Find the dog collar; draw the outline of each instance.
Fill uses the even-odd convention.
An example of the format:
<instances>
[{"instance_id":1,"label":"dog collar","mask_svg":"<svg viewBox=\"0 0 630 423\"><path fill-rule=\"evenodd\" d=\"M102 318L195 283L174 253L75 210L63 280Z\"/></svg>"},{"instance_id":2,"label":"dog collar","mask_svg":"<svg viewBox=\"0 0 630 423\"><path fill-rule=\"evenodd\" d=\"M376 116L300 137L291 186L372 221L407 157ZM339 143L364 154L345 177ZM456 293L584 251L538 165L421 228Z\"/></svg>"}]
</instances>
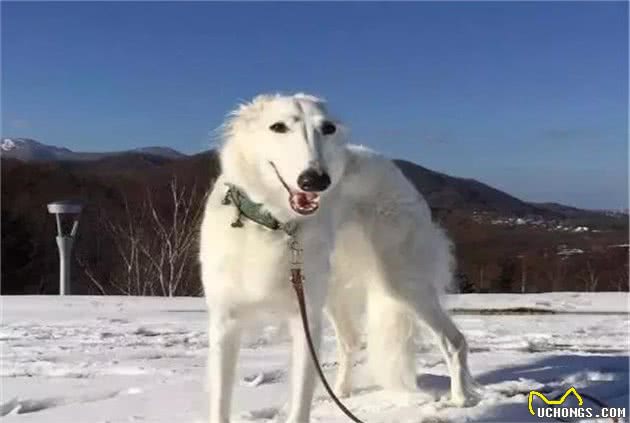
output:
<instances>
[{"instance_id":1,"label":"dog collar","mask_svg":"<svg viewBox=\"0 0 630 423\"><path fill-rule=\"evenodd\" d=\"M226 183L228 189L222 203L224 205L233 205L237 210L237 214L236 219L230 224L234 228L239 228L243 227L242 216L254 222L271 230L281 230L290 236L294 235L298 225L294 222L282 223L269 212L264 210L263 204L253 202L246 194L243 190L232 184Z\"/></svg>"}]
</instances>

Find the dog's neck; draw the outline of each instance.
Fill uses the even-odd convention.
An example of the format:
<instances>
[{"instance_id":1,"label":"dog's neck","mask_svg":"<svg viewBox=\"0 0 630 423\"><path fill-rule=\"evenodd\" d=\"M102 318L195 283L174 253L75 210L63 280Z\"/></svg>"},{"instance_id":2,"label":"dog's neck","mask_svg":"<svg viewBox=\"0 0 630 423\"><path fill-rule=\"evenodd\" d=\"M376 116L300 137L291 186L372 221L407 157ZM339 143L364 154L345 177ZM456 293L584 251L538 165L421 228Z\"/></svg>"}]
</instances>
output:
<instances>
[{"instance_id":1,"label":"dog's neck","mask_svg":"<svg viewBox=\"0 0 630 423\"><path fill-rule=\"evenodd\" d=\"M282 222L277 219L268 211L264 208L264 204L256 203L249 198L245 191L233 184L225 183L228 188L222 203L224 205L230 205L235 207L237 211L236 217L231 226L235 228L239 228L244 226L244 218L273 231L280 230L291 236L295 235L297 228L297 223L291 221L287 222Z\"/></svg>"}]
</instances>

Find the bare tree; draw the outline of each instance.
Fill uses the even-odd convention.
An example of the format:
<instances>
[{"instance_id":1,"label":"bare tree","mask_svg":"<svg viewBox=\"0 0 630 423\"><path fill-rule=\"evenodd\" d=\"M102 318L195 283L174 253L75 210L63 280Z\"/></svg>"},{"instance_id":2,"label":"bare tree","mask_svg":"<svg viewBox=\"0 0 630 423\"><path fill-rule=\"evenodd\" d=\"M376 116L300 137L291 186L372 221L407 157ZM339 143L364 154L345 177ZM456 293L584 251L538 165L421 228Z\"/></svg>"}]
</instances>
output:
<instances>
[{"instance_id":1,"label":"bare tree","mask_svg":"<svg viewBox=\"0 0 630 423\"><path fill-rule=\"evenodd\" d=\"M550 257L546 256L544 260L545 265L542 270L543 277L547 284L551 289L551 291L559 291L565 287L565 282L568 272L566 260L553 256Z\"/></svg>"},{"instance_id":2,"label":"bare tree","mask_svg":"<svg viewBox=\"0 0 630 423\"><path fill-rule=\"evenodd\" d=\"M596 291L600 278L599 273L593 263L591 259L587 259L585 264L585 268L577 274L577 278L584 283L584 291L589 291L593 292Z\"/></svg>"},{"instance_id":3,"label":"bare tree","mask_svg":"<svg viewBox=\"0 0 630 423\"><path fill-rule=\"evenodd\" d=\"M124 202L124 217L116 222L105 215L104 223L112 238L118 258L122 264L121 269L114 273L110 280L111 285L125 295L154 295L154 290L145 265L141 259L141 246L145 240L145 232L143 225L146 218L146 211L144 207L132 209L126 196L123 196Z\"/></svg>"},{"instance_id":4,"label":"bare tree","mask_svg":"<svg viewBox=\"0 0 630 423\"><path fill-rule=\"evenodd\" d=\"M146 205L151 224L155 227L155 237L152 242L145 242L140 245L141 252L150 268L150 273L156 282L157 287L160 291L160 295L171 296L181 290L182 284L190 273L195 260L194 253L198 238L198 229L203 213L203 201L206 196L198 196L195 184L188 189L184 186L179 185L176 178L173 178L169 184L170 196L170 209L168 213L161 213L154 203L152 195L148 191Z\"/></svg>"},{"instance_id":5,"label":"bare tree","mask_svg":"<svg viewBox=\"0 0 630 423\"><path fill-rule=\"evenodd\" d=\"M620 267L617 272L613 275L615 288L619 291L629 291L630 287L630 279L628 265L626 262L625 266Z\"/></svg>"},{"instance_id":6,"label":"bare tree","mask_svg":"<svg viewBox=\"0 0 630 423\"><path fill-rule=\"evenodd\" d=\"M527 257L523 254L519 254L517 257L520 261L520 292L522 293L526 293L527 291L527 268L525 262L525 258Z\"/></svg>"},{"instance_id":7,"label":"bare tree","mask_svg":"<svg viewBox=\"0 0 630 423\"><path fill-rule=\"evenodd\" d=\"M199 283L190 283L196 263L196 248L199 228L206 196L198 192L195 185L188 187L181 185L174 176L169 184L167 201L157 205L154 199L154 194L148 189L144 198L138 204L132 205L128 200L127 196L123 194L124 212L116 219L103 212L99 219L99 224L111 240L113 247L112 269L106 282L97 276L85 259L77 257L80 265L87 278L101 294L116 293L126 295L154 296L197 295L199 291Z\"/></svg>"},{"instance_id":8,"label":"bare tree","mask_svg":"<svg viewBox=\"0 0 630 423\"><path fill-rule=\"evenodd\" d=\"M621 247L608 248L610 252L606 255L609 257L609 261L605 266L612 271L610 273L611 285L618 291L627 291L630 289L629 256L627 248Z\"/></svg>"},{"instance_id":9,"label":"bare tree","mask_svg":"<svg viewBox=\"0 0 630 423\"><path fill-rule=\"evenodd\" d=\"M107 295L108 293L106 289L98 279L90 265L85 258L78 254L76 257L78 265L82 269L88 280L99 292L102 295Z\"/></svg>"},{"instance_id":10,"label":"bare tree","mask_svg":"<svg viewBox=\"0 0 630 423\"><path fill-rule=\"evenodd\" d=\"M155 295L155 291L152 285L152 281L147 271L147 266L143 263L141 248L145 236L143 222L146 218L146 212L144 207L136 207L130 204L127 195L122 193L123 210L121 214L115 217L103 209L98 209L98 215L96 222L99 233L108 240L108 251L101 251L98 247L95 260L90 260L83 256L80 251L77 255L77 262L89 282L103 295L111 294L134 295Z\"/></svg>"}]
</instances>

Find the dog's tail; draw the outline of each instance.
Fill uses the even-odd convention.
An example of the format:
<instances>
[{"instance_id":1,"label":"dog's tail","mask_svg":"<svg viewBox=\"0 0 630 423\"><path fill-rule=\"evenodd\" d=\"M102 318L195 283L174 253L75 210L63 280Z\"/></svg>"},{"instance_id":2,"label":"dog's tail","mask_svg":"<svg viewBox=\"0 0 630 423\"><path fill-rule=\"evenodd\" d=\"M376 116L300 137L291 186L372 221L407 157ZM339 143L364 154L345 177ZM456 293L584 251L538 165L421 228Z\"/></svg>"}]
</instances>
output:
<instances>
[{"instance_id":1,"label":"dog's tail","mask_svg":"<svg viewBox=\"0 0 630 423\"><path fill-rule=\"evenodd\" d=\"M407 391L414 390L416 386L414 357L415 347L414 342L416 327L416 317L405 303L382 292L372 290L368 293L367 304L367 338L368 360L370 371L376 383L386 389L398 391Z\"/></svg>"},{"instance_id":2,"label":"dog's tail","mask_svg":"<svg viewBox=\"0 0 630 423\"><path fill-rule=\"evenodd\" d=\"M394 264L388 271L372 279L367 291L367 343L370 371L377 383L387 390L416 390L415 358L416 342L417 335L423 338L427 334L424 326L418 325L420 316L439 305L440 298L452 283L452 270L453 260L450 242L441 229L435 225L428 225L423 231L422 242L409 250L414 257L404 257L402 262Z\"/></svg>"}]
</instances>

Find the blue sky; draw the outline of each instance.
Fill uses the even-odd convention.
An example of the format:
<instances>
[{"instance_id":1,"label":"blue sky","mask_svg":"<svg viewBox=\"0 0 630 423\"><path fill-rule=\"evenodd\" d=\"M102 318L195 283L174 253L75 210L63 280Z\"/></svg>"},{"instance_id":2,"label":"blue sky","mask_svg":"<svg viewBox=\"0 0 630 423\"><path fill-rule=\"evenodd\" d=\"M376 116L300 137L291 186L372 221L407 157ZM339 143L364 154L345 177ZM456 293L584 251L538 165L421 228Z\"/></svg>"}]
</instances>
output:
<instances>
[{"instance_id":1,"label":"blue sky","mask_svg":"<svg viewBox=\"0 0 630 423\"><path fill-rule=\"evenodd\" d=\"M31 137L45 143L88 151L116 150L151 145L166 145L191 154L210 147L212 131L238 101L266 91L305 91L323 96L352 129L353 141L452 175L475 178L524 199L534 201L556 201L588 208L615 208L628 207L628 7L626 2L456 3L188 3L119 2L19 3L2 2L2 136Z\"/></svg>"}]
</instances>

